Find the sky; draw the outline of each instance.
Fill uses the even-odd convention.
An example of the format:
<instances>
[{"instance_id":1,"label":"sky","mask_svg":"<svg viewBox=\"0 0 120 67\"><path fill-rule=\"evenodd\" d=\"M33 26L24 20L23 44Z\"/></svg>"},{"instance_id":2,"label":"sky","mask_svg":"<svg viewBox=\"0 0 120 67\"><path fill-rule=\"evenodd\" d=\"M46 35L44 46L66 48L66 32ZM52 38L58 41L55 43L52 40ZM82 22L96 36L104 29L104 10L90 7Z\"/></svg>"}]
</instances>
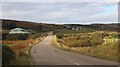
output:
<instances>
[{"instance_id":1,"label":"sky","mask_svg":"<svg viewBox=\"0 0 120 67\"><path fill-rule=\"evenodd\" d=\"M100 23L117 23L118 21L118 2L114 0L109 0L109 2L105 1L100 2L98 1L92 0L91 2L89 1L81 2L83 1L77 2L68 2L70 1L62 2L58 2L54 1L50 2L36 2L32 2L34 0L31 0L31 2L27 2L27 1L22 2L21 0L17 0L20 2L17 2L13 0L12 1L8 0L3 0L2 4L1 2L0 4L2 7L2 9L0 9L0 18L5 19L19 20L24 21L29 21L45 23L60 24L83 24Z\"/></svg>"}]
</instances>

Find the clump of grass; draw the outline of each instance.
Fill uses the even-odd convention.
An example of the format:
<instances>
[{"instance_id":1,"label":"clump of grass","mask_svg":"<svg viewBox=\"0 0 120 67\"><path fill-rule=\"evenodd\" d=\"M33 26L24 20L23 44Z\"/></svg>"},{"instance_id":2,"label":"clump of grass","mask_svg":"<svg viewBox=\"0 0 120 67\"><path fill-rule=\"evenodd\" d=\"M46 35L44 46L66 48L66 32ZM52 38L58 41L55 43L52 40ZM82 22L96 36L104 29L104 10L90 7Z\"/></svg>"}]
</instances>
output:
<instances>
[{"instance_id":1,"label":"clump of grass","mask_svg":"<svg viewBox=\"0 0 120 67\"><path fill-rule=\"evenodd\" d=\"M97 35L87 35L81 36L77 35L79 36L75 35L77 36L72 37L74 36L64 37L62 37L62 43L67 46L70 47L84 47L95 46L100 45L104 42L102 37L101 37Z\"/></svg>"}]
</instances>

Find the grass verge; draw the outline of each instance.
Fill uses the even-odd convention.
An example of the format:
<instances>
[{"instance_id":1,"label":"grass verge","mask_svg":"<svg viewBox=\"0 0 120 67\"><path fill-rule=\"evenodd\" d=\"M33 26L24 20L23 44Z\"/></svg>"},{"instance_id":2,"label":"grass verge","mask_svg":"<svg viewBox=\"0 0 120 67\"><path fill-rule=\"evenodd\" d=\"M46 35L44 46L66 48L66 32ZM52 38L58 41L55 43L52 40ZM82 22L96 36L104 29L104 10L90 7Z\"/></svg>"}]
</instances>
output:
<instances>
[{"instance_id":1,"label":"grass verge","mask_svg":"<svg viewBox=\"0 0 120 67\"><path fill-rule=\"evenodd\" d=\"M11 49L15 54L15 59L11 59L9 62L9 63L6 64L5 62L5 65L32 65L33 63L32 64L32 59L29 53L29 51L32 47L33 46L44 39L46 37L44 36L39 38L32 40L34 39L24 40L15 40L17 41L8 40L10 41L6 40L2 41L3 45L4 45ZM8 51L6 54L8 54L10 52ZM5 56L5 55L4 54L4 56ZM7 56L8 55L6 55L6 56Z\"/></svg>"},{"instance_id":2,"label":"grass verge","mask_svg":"<svg viewBox=\"0 0 120 67\"><path fill-rule=\"evenodd\" d=\"M56 36L54 36L52 42L54 47L55 46L57 48L67 51L74 52L80 54L94 57L106 60L114 61L118 62L119 61L118 58L120 58L120 56L118 50L118 42L117 41L109 44L107 45L96 46L90 47L71 47L71 48L60 44L59 42L58 44L58 40Z\"/></svg>"}]
</instances>

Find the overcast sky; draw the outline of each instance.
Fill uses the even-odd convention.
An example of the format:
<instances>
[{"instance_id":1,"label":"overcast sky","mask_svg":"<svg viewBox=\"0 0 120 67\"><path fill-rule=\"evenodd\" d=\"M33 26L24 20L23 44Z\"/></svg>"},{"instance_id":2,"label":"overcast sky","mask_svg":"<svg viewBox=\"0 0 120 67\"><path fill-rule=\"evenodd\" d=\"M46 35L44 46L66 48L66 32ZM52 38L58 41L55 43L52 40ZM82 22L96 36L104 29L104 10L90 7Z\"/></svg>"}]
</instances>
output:
<instances>
[{"instance_id":1,"label":"overcast sky","mask_svg":"<svg viewBox=\"0 0 120 67\"><path fill-rule=\"evenodd\" d=\"M2 5L2 11L1 9L0 13L2 13L2 17L0 18L8 19L12 19L26 21L32 21L45 23L49 23L64 24L82 24L99 23L117 23L118 21L118 3L116 2L3 2Z\"/></svg>"}]
</instances>

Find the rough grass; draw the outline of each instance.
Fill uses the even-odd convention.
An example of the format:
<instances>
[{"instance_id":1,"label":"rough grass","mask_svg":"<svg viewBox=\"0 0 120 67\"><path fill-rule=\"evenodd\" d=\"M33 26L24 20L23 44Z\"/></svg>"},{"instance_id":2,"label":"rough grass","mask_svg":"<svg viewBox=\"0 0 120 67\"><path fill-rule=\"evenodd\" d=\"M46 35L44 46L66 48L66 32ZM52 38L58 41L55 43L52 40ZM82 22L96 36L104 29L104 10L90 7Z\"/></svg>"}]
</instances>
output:
<instances>
[{"instance_id":1,"label":"rough grass","mask_svg":"<svg viewBox=\"0 0 120 67\"><path fill-rule=\"evenodd\" d=\"M82 47L76 48L72 48L72 50L81 54L87 55L99 58L113 61L118 61L118 44L112 43L114 44L104 45L103 47L103 45L95 47L88 47L80 48Z\"/></svg>"},{"instance_id":2,"label":"rough grass","mask_svg":"<svg viewBox=\"0 0 120 67\"><path fill-rule=\"evenodd\" d=\"M31 64L32 61L29 55L27 54L22 53L21 55L16 55L16 59L15 60L11 60L9 64L10 65L31 65L32 63Z\"/></svg>"},{"instance_id":3,"label":"rough grass","mask_svg":"<svg viewBox=\"0 0 120 67\"><path fill-rule=\"evenodd\" d=\"M28 39L30 40L4 40L3 39L2 44L4 44L8 46L14 51L17 53L20 53L18 52L22 50L24 52L26 51L24 49L28 47L31 42L32 44L34 40L32 39Z\"/></svg>"},{"instance_id":4,"label":"rough grass","mask_svg":"<svg viewBox=\"0 0 120 67\"><path fill-rule=\"evenodd\" d=\"M35 39L21 40L6 40L0 41L1 43L7 46L11 49L16 53L16 57L15 60L11 60L9 64L10 65L32 65L32 60L29 54L29 52L30 48L36 44L37 43L43 40L45 37L42 37Z\"/></svg>"},{"instance_id":5,"label":"rough grass","mask_svg":"<svg viewBox=\"0 0 120 67\"><path fill-rule=\"evenodd\" d=\"M61 44L59 44L56 36L54 36L52 40L52 42L54 46L59 48L60 46L59 45Z\"/></svg>"},{"instance_id":6,"label":"rough grass","mask_svg":"<svg viewBox=\"0 0 120 67\"><path fill-rule=\"evenodd\" d=\"M70 51L67 46L61 45L60 44L59 42L58 44L58 37L57 39L56 34L52 39L52 45L57 48L60 49L67 51Z\"/></svg>"},{"instance_id":7,"label":"rough grass","mask_svg":"<svg viewBox=\"0 0 120 67\"><path fill-rule=\"evenodd\" d=\"M64 45L60 46L59 47L60 43L58 43L58 41L56 37L54 37L53 40L53 44L54 46L63 50L77 53L90 56L95 57L102 59L114 61L117 61L115 62L119 61L118 58L119 56L120 58L118 50L118 42L120 41L110 42L111 43L107 42L106 45L104 42L104 45L100 45L91 47L71 47L71 48Z\"/></svg>"},{"instance_id":8,"label":"rough grass","mask_svg":"<svg viewBox=\"0 0 120 67\"><path fill-rule=\"evenodd\" d=\"M11 49L16 53L15 57L17 57L15 59L10 61L8 65L26 65L24 64L29 65L33 64L32 63L31 56L30 58L29 54L26 54L26 50L29 46L29 43L31 43L35 40L20 40L12 41L8 40L10 41L6 40L8 41L4 40L3 41L2 43L7 46Z\"/></svg>"}]
</instances>

